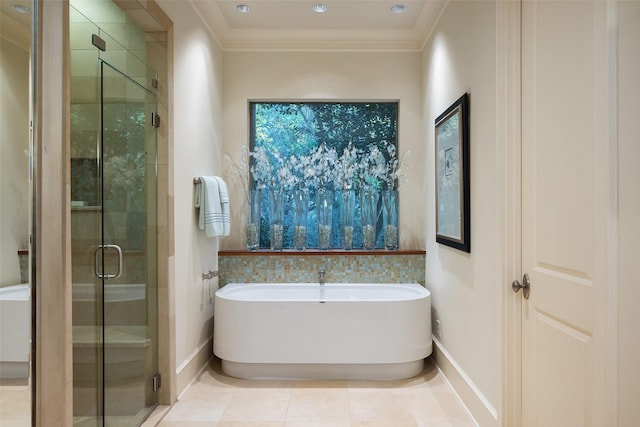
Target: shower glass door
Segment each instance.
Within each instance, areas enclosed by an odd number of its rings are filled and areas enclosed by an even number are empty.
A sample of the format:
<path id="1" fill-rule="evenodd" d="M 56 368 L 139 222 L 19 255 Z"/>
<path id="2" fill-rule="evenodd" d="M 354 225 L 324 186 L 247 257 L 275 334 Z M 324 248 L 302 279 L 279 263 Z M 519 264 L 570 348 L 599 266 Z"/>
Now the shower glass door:
<path id="1" fill-rule="evenodd" d="M 135 53 L 105 32 L 72 6 L 70 10 L 71 74 L 71 196 L 73 316 L 73 409 L 75 426 L 138 426 L 157 404 L 157 271 L 156 132 L 151 119 L 157 105 L 156 93 L 152 81 L 158 76 L 139 58 L 144 58 L 144 43 L 139 43 Z M 104 50 L 97 48 L 95 36 L 102 42 Z M 144 40 L 144 35 L 130 38 Z"/>
<path id="2" fill-rule="evenodd" d="M 101 146 L 102 170 L 102 241 L 96 252 L 97 275 L 103 282 L 103 406 L 105 425 L 137 425 L 157 402 L 157 394 L 154 388 L 156 369 L 157 316 L 156 309 L 156 174 L 155 131 L 150 120 L 157 104 L 155 94 L 103 60 L 101 65 L 102 101 L 102 142 Z M 123 419 L 131 418 L 131 423 L 123 424 Z"/>

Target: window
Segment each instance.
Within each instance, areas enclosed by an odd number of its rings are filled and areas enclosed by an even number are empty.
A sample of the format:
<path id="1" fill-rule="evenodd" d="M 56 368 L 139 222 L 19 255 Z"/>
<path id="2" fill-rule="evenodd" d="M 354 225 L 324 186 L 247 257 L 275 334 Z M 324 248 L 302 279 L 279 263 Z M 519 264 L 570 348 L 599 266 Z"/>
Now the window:
<path id="1" fill-rule="evenodd" d="M 306 247 L 319 248 L 317 197 L 321 188 L 332 192 L 333 210 L 329 248 L 344 248 L 342 225 L 345 214 L 341 208 L 341 195 L 345 192 L 356 193 L 353 215 L 353 248 L 361 248 L 363 244 L 360 195 L 366 190 L 377 191 L 396 188 L 398 175 L 397 139 L 398 102 L 250 102 L 250 138 L 252 187 L 267 190 L 262 192 L 261 209 L 260 248 L 271 247 L 269 193 L 280 192 L 285 196 L 282 218 L 284 236 L 282 244 L 284 248 L 294 248 L 294 211 L 291 197 L 295 190 L 304 190 L 308 196 L 308 212 L 306 216 Z M 383 247 L 382 215 L 377 217 L 375 247 Z M 381 213 L 381 205 L 376 210 Z"/>

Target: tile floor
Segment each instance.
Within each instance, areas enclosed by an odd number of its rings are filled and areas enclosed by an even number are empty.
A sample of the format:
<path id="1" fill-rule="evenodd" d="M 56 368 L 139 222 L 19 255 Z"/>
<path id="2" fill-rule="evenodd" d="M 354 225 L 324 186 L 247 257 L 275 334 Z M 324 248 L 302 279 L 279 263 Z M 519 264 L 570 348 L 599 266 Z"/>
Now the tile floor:
<path id="1" fill-rule="evenodd" d="M 143 426 L 154 425 L 161 427 L 246 427 L 252 426 L 273 427 L 472 427 L 477 426 L 432 363 L 428 361 L 422 373 L 414 378 L 398 381 L 255 381 L 230 378 L 221 372 L 219 362 L 213 361 L 186 391 L 176 403 L 166 410 L 163 418 L 159 415 L 152 416 Z"/>
<path id="2" fill-rule="evenodd" d="M 28 379 L 0 379 L 0 427 L 31 427 L 31 391 Z"/>

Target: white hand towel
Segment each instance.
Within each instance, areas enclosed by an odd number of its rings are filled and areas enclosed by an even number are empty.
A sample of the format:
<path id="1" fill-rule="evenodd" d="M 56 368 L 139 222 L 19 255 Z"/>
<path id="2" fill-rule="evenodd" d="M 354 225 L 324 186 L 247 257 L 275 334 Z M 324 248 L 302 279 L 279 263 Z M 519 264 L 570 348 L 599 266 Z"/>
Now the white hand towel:
<path id="1" fill-rule="evenodd" d="M 222 218 L 223 232 L 223 236 L 229 236 L 230 232 L 230 211 L 229 198 L 227 186 L 226 182 L 221 178 L 216 176 L 215 179 L 217 180 L 219 193 L 219 198 L 221 206 Z"/>
<path id="2" fill-rule="evenodd" d="M 199 208 L 199 228 L 204 230 L 207 237 L 221 236 L 224 235 L 224 230 L 222 208 L 219 190 L 218 181 L 213 177 L 202 176 L 196 187 L 195 207 Z"/>

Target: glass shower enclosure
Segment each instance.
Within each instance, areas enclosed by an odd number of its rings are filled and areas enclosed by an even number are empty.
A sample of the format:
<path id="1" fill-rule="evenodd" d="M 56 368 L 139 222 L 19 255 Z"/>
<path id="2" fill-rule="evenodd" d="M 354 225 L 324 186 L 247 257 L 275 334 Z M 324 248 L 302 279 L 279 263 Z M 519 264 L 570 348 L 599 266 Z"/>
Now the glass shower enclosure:
<path id="1" fill-rule="evenodd" d="M 144 39 L 126 24 L 122 28 L 134 33 L 112 36 L 71 6 L 70 13 L 71 74 L 70 106 L 71 120 L 71 204 L 72 250 L 73 398 L 74 426 L 138 426 L 157 404 L 157 357 L 156 130 L 157 124 L 156 73 L 144 63 Z"/>

